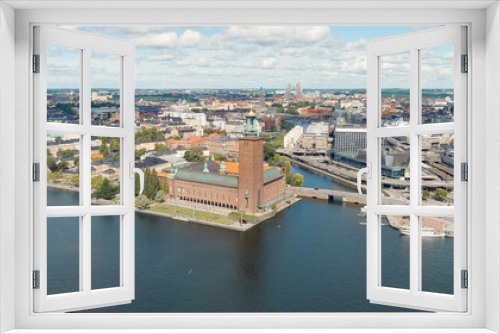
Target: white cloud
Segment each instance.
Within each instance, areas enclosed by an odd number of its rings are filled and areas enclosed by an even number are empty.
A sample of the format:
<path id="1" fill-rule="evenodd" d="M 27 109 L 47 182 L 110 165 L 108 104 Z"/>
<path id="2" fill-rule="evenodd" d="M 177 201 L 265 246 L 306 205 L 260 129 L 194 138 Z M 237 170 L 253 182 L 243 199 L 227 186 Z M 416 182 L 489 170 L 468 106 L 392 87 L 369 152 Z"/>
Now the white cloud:
<path id="1" fill-rule="evenodd" d="M 343 48 L 344 51 L 366 51 L 367 41 L 364 39 L 359 39 L 361 40 L 346 43 Z"/>
<path id="2" fill-rule="evenodd" d="M 200 43 L 202 36 L 199 32 L 191 30 L 186 30 L 179 38 L 176 32 L 167 32 L 159 34 L 150 34 L 149 36 L 138 38 L 134 41 L 137 47 L 158 48 L 171 48 L 178 47 L 182 48 L 187 47 L 193 47 Z"/>
<path id="3" fill-rule="evenodd" d="M 225 62 L 217 59 L 211 58 L 199 57 L 201 58 L 189 59 L 179 59 L 174 63 L 178 66 L 189 66 L 208 67 L 226 67 L 227 65 Z"/>
<path id="4" fill-rule="evenodd" d="M 367 67 L 367 61 L 366 63 L 367 57 L 365 56 L 361 56 L 355 58 L 348 61 L 343 62 L 341 67 L 343 71 L 349 72 L 360 73 L 366 73 Z"/>
<path id="5" fill-rule="evenodd" d="M 232 26 L 226 31 L 226 36 L 231 39 L 252 43 L 265 45 L 278 44 L 313 44 L 318 42 L 329 35 L 329 28 L 325 26 L 302 27 L 298 26 Z"/>
<path id="6" fill-rule="evenodd" d="M 262 63 L 262 67 L 267 69 L 272 68 L 276 68 L 278 62 L 276 58 L 265 58 Z"/>
<path id="7" fill-rule="evenodd" d="M 303 56 L 305 52 L 305 50 L 303 49 L 290 47 L 281 50 L 281 53 L 285 55 L 295 56 L 296 57 Z"/>
<path id="8" fill-rule="evenodd" d="M 249 88 L 263 86 L 267 88 L 285 88 L 287 83 L 301 82 L 304 88 L 335 88 L 366 87 L 366 46 L 369 40 L 360 35 L 354 39 L 348 34 L 342 37 L 343 43 L 332 34 L 329 27 L 321 26 L 297 26 L 200 27 L 131 26 L 133 27 L 77 27 L 86 31 L 132 40 L 136 45 L 136 87 L 141 88 Z M 425 80 L 437 87 L 449 87 L 446 80 L 451 74 L 446 72 L 445 65 L 453 55 L 444 47 L 439 52 L 432 49 L 428 56 L 428 62 L 423 69 Z M 383 58 L 383 78 L 387 84 L 393 87 L 402 87 L 407 84 L 409 59 L 401 56 Z M 70 65 L 69 56 L 57 57 L 58 65 Z M 56 57 L 59 50 L 50 50 Z"/>
<path id="9" fill-rule="evenodd" d="M 182 34 L 178 40 L 178 45 L 176 46 L 183 47 L 190 47 L 195 46 L 199 43 L 202 38 L 202 36 L 199 32 L 191 30 L 187 30 Z"/>

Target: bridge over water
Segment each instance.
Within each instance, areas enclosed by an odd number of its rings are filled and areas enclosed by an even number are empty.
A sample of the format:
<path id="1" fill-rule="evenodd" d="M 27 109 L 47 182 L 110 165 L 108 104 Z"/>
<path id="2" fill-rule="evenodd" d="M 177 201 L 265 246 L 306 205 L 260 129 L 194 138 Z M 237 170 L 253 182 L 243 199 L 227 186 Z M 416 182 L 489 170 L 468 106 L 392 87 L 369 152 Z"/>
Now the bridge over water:
<path id="1" fill-rule="evenodd" d="M 294 194 L 300 197 L 319 199 L 327 200 L 340 203 L 344 203 L 356 205 L 366 205 L 366 195 L 351 192 L 335 190 L 331 189 L 311 188 L 301 187 L 296 187 L 286 186 L 286 192 Z M 391 199 L 383 198 L 383 204 L 394 205 L 409 205 L 408 201 L 401 200 L 395 199 Z"/>

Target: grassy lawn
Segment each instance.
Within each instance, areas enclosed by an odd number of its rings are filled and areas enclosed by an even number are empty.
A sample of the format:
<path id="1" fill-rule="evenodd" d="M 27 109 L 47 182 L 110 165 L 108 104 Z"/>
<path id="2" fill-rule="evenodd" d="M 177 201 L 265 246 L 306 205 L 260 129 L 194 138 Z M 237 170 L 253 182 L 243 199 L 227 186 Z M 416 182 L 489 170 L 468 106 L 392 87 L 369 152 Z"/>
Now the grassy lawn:
<path id="1" fill-rule="evenodd" d="M 180 216 L 186 218 L 194 218 L 205 221 L 209 221 L 215 223 L 227 225 L 232 225 L 235 221 L 235 220 L 223 215 L 205 212 L 183 207 L 176 207 L 171 205 L 163 204 L 152 206 L 149 210 L 154 212 L 163 213 L 167 214 Z"/>
<path id="2" fill-rule="evenodd" d="M 250 220 L 256 219 L 258 217 L 251 215 L 247 214 L 243 214 L 243 219 Z M 241 214 L 237 212 L 232 212 L 231 215 L 239 219 L 241 216 Z"/>

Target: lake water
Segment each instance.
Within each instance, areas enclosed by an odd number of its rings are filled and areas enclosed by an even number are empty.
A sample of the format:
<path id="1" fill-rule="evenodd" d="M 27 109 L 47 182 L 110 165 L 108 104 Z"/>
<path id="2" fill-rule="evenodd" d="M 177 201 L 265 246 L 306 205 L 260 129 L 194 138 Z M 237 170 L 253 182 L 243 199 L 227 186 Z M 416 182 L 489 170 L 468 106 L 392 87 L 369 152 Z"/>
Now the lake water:
<path id="1" fill-rule="evenodd" d="M 245 233 L 136 213 L 136 299 L 130 304 L 91 310 L 86 312 L 395 312 L 410 310 L 371 304 L 366 298 L 366 227 L 358 224 L 363 218 L 358 218 L 359 208 L 335 204 L 317 200 L 303 200 Z M 78 221 L 72 222 L 68 219 L 60 218 L 49 222 L 49 230 L 48 289 L 51 294 L 78 290 Z M 119 285 L 119 260 L 118 217 L 92 217 L 92 288 L 99 288 Z M 409 279 L 409 239 L 390 227 L 382 226 L 383 270 L 382 281 L 390 286 L 405 287 Z M 425 240 L 423 255 L 434 260 L 423 263 L 431 268 L 424 271 L 426 286 L 432 291 L 444 291 L 451 286 L 453 238 Z M 293 172 L 304 174 L 304 186 L 325 188 L 344 189 L 329 178 L 314 174 L 294 165 Z M 74 202 L 77 194 L 49 188 L 49 201 L 57 201 L 61 204 Z"/>

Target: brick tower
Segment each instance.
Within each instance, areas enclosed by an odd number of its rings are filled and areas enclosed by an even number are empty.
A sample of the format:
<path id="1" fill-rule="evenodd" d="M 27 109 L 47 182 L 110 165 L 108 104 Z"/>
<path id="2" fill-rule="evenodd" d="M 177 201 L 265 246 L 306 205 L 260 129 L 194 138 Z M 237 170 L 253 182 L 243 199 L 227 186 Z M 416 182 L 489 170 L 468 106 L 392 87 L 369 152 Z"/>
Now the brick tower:
<path id="1" fill-rule="evenodd" d="M 244 137 L 240 138 L 239 143 L 239 164 L 238 209 L 246 213 L 253 213 L 257 212 L 258 208 L 262 203 L 264 185 L 263 164 L 264 160 L 263 147 L 263 139 L 259 137 L 256 116 L 251 108 L 250 111 L 246 116 L 246 132 Z"/>

